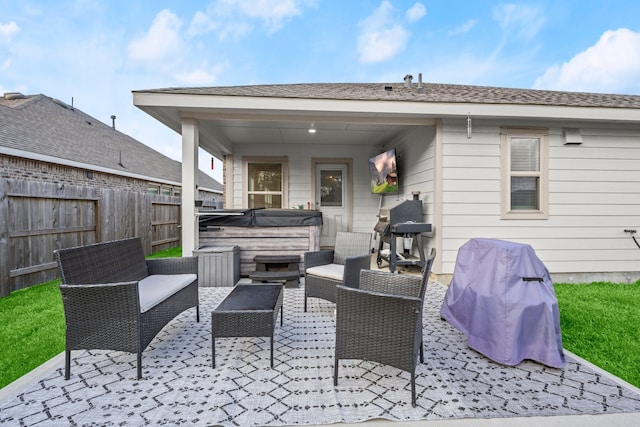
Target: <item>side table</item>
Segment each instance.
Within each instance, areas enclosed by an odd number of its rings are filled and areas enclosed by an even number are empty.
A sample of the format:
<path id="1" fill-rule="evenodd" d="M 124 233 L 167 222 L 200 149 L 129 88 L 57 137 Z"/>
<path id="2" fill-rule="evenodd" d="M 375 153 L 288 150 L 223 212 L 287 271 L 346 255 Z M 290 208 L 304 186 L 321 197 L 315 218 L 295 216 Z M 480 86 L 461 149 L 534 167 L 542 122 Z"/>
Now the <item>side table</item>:
<path id="1" fill-rule="evenodd" d="M 272 282 L 283 281 L 287 287 L 296 287 L 300 282 L 299 264 L 301 261 L 299 255 L 257 255 L 253 258 L 256 265 L 256 270 L 248 275 L 253 282 Z"/>

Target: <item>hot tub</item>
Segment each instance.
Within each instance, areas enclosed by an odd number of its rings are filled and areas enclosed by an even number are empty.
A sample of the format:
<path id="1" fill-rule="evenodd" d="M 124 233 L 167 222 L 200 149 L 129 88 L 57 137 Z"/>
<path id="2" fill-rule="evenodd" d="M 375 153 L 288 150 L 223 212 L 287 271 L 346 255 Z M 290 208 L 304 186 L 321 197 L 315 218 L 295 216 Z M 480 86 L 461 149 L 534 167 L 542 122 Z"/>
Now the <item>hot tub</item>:
<path id="1" fill-rule="evenodd" d="M 320 250 L 320 233 L 322 225 L 322 213 L 314 210 L 282 209 L 227 209 L 208 212 L 201 212 L 199 216 L 199 225 L 200 235 L 199 246 L 238 246 L 240 250 L 240 275 L 247 278 L 250 273 L 256 270 L 254 259 L 255 255 L 297 255 L 303 259 L 304 252 Z M 305 270 L 302 261 L 299 265 L 301 274 Z"/>

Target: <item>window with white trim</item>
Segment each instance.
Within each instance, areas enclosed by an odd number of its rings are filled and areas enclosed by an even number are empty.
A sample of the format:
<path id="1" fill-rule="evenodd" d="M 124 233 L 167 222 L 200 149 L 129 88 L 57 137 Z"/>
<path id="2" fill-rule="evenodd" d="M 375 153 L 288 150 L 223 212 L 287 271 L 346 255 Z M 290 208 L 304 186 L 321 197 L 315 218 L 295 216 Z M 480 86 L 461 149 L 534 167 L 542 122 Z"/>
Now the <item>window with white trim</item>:
<path id="1" fill-rule="evenodd" d="M 284 208 L 287 202 L 286 198 L 288 169 L 287 168 L 287 158 L 262 158 L 258 159 L 244 159 L 245 197 L 244 203 L 247 208 Z"/>
<path id="2" fill-rule="evenodd" d="M 502 210 L 500 215 L 504 219 L 548 219 L 548 130 L 538 129 L 502 129 L 501 136 L 501 197 Z"/>

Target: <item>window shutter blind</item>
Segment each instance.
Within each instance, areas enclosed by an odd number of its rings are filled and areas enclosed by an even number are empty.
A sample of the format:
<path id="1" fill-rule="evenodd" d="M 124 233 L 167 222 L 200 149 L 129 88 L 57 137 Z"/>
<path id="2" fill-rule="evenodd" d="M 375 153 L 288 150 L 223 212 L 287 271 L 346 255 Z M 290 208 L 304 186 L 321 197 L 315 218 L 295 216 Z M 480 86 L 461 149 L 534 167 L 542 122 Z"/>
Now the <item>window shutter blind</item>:
<path id="1" fill-rule="evenodd" d="M 511 171 L 517 172 L 520 171 L 524 172 L 539 171 L 540 169 L 540 160 L 539 156 L 540 150 L 540 140 L 537 138 L 512 138 L 511 143 Z"/>

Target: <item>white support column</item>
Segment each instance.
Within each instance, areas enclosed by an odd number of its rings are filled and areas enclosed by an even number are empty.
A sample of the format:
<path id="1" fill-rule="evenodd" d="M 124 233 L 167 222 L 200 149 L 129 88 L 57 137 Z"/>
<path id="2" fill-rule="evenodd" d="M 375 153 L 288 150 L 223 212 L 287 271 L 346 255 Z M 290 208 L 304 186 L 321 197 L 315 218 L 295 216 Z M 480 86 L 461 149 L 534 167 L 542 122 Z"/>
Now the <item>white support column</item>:
<path id="1" fill-rule="evenodd" d="M 192 251 L 199 246 L 199 230 L 197 223 L 195 201 L 198 197 L 198 160 L 199 138 L 199 122 L 194 119 L 183 119 L 182 122 L 182 256 L 192 256 Z"/>

